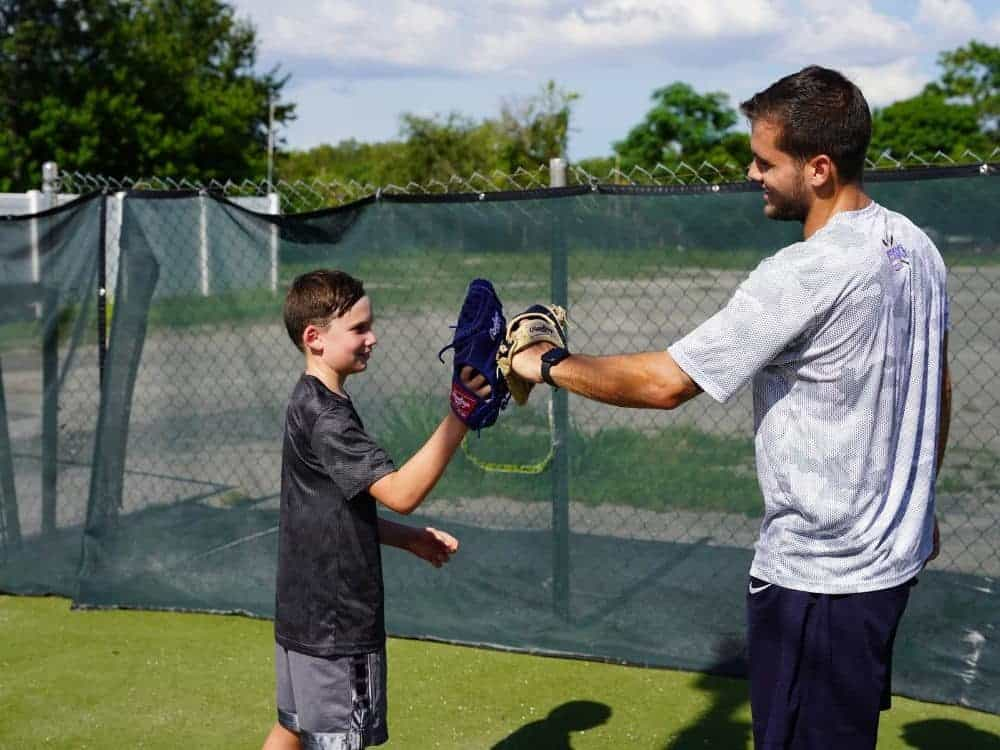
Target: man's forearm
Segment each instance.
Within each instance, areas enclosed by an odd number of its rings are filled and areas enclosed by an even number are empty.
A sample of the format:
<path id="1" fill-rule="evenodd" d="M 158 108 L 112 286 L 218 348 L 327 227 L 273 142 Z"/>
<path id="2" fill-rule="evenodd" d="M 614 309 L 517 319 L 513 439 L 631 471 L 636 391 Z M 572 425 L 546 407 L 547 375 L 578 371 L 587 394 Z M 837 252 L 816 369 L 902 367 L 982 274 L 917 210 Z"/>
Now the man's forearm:
<path id="1" fill-rule="evenodd" d="M 639 408 L 672 409 L 700 393 L 701 389 L 680 367 L 666 351 L 597 357 L 574 354 L 551 369 L 550 376 L 558 386 L 590 399 L 617 406 Z"/>

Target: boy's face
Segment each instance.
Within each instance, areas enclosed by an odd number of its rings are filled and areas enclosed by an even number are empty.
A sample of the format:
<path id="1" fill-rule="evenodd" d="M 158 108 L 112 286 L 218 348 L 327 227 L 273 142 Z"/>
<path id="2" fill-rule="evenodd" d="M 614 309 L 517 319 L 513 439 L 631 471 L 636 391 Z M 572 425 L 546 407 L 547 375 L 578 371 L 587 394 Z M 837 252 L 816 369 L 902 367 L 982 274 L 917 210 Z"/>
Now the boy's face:
<path id="1" fill-rule="evenodd" d="M 364 296 L 342 315 L 333 319 L 325 329 L 309 325 L 303 335 L 307 349 L 311 354 L 320 358 L 327 367 L 344 376 L 364 371 L 377 340 L 373 330 L 373 318 L 370 297 Z"/>

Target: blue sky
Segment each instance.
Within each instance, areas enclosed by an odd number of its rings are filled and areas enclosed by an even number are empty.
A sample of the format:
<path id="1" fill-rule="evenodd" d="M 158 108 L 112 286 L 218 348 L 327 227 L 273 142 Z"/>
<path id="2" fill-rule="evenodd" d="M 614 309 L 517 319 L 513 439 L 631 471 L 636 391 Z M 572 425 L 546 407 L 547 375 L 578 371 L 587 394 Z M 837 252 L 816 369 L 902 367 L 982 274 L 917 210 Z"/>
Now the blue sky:
<path id="1" fill-rule="evenodd" d="M 994 0 L 798 0 L 478 0 L 235 0 L 238 16 L 251 20 L 257 30 L 261 71 L 276 65 L 291 75 L 284 98 L 297 104 L 298 120 L 279 131 L 289 148 L 304 149 L 349 138 L 370 142 L 398 137 L 400 112 L 430 115 L 455 111 L 477 119 L 498 114 L 502 102 L 532 96 L 549 79 L 582 96 L 575 106 L 568 158 L 610 155 L 612 142 L 621 139 L 646 114 L 654 88 L 685 80 L 700 91 L 724 91 L 733 105 L 781 76 L 812 63 L 838 68 L 859 84 L 874 107 L 911 96 L 938 75 L 937 54 L 975 39 L 1000 45 L 1000 5 Z"/>

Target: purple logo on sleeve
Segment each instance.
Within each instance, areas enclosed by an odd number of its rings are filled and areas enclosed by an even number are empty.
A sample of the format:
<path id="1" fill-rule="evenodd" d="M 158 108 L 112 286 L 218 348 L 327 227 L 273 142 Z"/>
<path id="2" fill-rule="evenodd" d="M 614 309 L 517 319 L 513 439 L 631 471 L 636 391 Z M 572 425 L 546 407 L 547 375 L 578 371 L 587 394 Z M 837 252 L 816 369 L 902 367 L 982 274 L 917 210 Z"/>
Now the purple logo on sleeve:
<path id="1" fill-rule="evenodd" d="M 893 270 L 897 271 L 903 268 L 904 265 L 909 265 L 908 255 L 906 249 L 900 244 L 894 243 L 891 234 L 882 240 L 883 244 L 886 248 L 886 254 L 889 260 L 892 264 Z"/>

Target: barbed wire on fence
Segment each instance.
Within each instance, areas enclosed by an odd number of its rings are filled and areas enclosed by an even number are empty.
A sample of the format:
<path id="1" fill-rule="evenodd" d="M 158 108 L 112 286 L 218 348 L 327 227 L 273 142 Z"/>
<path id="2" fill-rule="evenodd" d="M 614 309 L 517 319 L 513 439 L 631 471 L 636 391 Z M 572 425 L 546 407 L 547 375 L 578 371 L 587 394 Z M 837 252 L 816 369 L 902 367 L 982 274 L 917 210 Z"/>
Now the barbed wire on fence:
<path id="1" fill-rule="evenodd" d="M 306 180 L 230 180 L 158 177 L 120 178 L 68 170 L 61 172 L 53 187 L 56 193 L 81 194 L 97 190 L 119 191 L 138 190 L 208 190 L 229 197 L 258 197 L 277 192 L 283 213 L 296 213 L 343 205 L 374 194 L 431 194 L 533 190 L 550 187 L 550 169 L 544 164 L 532 169 L 521 167 L 509 173 L 498 170 L 482 172 L 476 171 L 467 176 L 453 175 L 446 180 L 430 179 L 423 182 L 411 181 L 401 185 L 391 183 L 383 185 L 365 181 L 317 178 Z M 668 165 L 660 163 L 651 168 L 637 166 L 627 169 L 613 168 L 602 174 L 592 173 L 578 165 L 570 164 L 566 176 L 568 185 L 604 184 L 661 186 L 737 182 L 746 179 L 746 167 L 732 162 L 716 164 L 705 161 L 695 165 L 682 161 Z M 896 170 L 911 167 L 946 166 L 965 164 L 980 164 L 1000 160 L 1000 146 L 983 156 L 967 149 L 957 160 L 940 150 L 929 156 L 911 152 L 898 158 L 887 150 L 865 160 L 867 168 L 874 170 Z"/>

